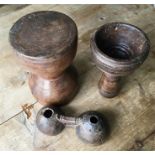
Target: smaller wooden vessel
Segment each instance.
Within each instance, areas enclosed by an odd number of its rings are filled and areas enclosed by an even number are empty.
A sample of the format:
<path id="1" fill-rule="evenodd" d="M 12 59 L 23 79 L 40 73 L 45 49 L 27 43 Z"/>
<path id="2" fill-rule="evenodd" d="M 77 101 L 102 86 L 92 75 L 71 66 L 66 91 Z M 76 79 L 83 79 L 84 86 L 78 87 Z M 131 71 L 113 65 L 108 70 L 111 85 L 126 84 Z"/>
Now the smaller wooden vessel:
<path id="1" fill-rule="evenodd" d="M 149 40 L 144 32 L 140 29 L 132 25 L 126 23 L 122 23 L 117 22 L 113 23 L 109 23 L 102 26 L 93 34 L 90 41 L 92 57 L 97 66 L 103 73 L 103 74 L 99 82 L 99 88 L 100 92 L 103 96 L 111 98 L 117 95 L 120 89 L 120 78 L 127 75 L 131 73 L 143 63 L 149 54 L 150 44 Z"/>

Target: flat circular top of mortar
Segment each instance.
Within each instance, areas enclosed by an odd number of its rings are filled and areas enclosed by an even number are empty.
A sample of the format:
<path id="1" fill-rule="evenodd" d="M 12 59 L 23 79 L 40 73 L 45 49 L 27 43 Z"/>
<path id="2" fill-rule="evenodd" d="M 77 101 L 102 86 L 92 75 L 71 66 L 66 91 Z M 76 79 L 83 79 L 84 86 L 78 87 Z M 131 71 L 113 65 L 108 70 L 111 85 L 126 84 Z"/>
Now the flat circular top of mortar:
<path id="1" fill-rule="evenodd" d="M 40 11 L 42 12 L 37 12 L 31 13 L 19 19 L 12 27 L 10 31 L 10 42 L 12 46 L 16 49 L 17 54 L 20 54 L 26 57 L 36 58 L 41 57 L 46 58 L 50 57 L 59 56 L 65 52 L 67 52 L 66 48 L 70 46 L 72 46 L 72 44 L 75 40 L 77 37 L 77 29 L 76 25 L 72 19 L 66 15 L 58 12 L 52 11 Z"/>

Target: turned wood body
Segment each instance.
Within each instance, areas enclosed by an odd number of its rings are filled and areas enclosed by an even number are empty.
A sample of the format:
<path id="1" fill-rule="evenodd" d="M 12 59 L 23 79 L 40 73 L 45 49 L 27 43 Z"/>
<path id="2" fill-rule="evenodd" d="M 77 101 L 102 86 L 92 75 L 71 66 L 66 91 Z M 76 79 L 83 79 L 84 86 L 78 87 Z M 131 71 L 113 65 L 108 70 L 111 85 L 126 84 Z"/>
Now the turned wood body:
<path id="1" fill-rule="evenodd" d="M 111 98 L 109 97 L 113 97 L 117 95 L 120 89 L 120 80 L 121 78 L 117 76 L 113 76 L 112 74 L 105 73 L 107 74 L 102 74 L 101 79 L 100 79 L 98 84 L 99 90 L 101 94 L 101 95 Z"/>
<path id="2" fill-rule="evenodd" d="M 113 97 L 117 95 L 120 89 L 120 79 L 121 77 L 129 75 L 131 73 L 143 63 L 149 54 L 150 44 L 149 40 L 144 32 L 140 29 L 132 25 L 125 23 L 119 23 L 115 22 L 117 23 L 109 23 L 102 26 L 92 35 L 90 43 L 91 47 L 91 52 L 93 60 L 96 64 L 99 69 L 103 72 L 102 76 L 99 82 L 99 89 L 101 94 L 106 97 Z"/>
<path id="3" fill-rule="evenodd" d="M 25 69 L 30 73 L 29 78 L 29 83 L 32 93 L 37 100 L 42 104 L 46 105 L 53 104 L 64 104 L 70 101 L 75 95 L 78 89 L 77 78 L 77 73 L 75 68 L 70 66 L 76 54 L 77 46 L 77 29 L 76 25 L 72 19 L 64 14 L 58 12 L 50 11 L 42 11 L 40 12 L 35 12 L 27 15 L 19 19 L 13 26 L 10 31 L 10 42 L 13 47 L 19 62 L 23 65 Z"/>

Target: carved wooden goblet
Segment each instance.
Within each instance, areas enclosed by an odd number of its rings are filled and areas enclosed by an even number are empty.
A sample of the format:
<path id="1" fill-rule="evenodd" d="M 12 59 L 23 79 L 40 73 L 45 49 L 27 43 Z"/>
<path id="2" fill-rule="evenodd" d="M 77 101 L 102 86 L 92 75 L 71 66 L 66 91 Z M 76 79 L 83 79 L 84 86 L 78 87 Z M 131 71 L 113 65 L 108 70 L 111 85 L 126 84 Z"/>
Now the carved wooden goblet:
<path id="1" fill-rule="evenodd" d="M 65 104 L 74 97 L 78 89 L 77 78 L 77 73 L 74 67 L 70 67 L 77 50 L 77 29 L 76 25 L 72 19 L 66 15 L 58 12 L 50 11 L 42 11 L 40 12 L 35 12 L 27 15 L 19 19 L 12 27 L 10 31 L 10 42 L 13 47 L 17 57 L 19 61 L 25 68 L 30 74 L 29 77 L 29 85 L 32 93 L 35 97 L 40 103 L 45 105 L 54 104 Z"/>
<path id="2" fill-rule="evenodd" d="M 90 43 L 91 47 L 92 55 L 93 59 L 97 66 L 103 73 L 101 78 L 99 82 L 99 89 L 101 94 L 106 97 L 113 97 L 117 95 L 120 89 L 120 78 L 129 74 L 132 72 L 142 64 L 147 57 L 149 53 L 150 46 L 149 41 L 145 33 L 140 29 L 132 25 L 125 23 L 109 23 L 102 26 L 92 35 Z"/>

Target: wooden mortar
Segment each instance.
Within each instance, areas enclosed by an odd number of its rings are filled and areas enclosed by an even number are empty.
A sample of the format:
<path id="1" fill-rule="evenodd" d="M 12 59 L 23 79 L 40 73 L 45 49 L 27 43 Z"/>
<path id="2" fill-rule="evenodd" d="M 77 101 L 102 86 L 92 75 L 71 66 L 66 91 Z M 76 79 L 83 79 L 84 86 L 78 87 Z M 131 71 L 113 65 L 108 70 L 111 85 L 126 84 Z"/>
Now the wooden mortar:
<path id="1" fill-rule="evenodd" d="M 74 67 L 70 66 L 76 54 L 77 48 L 77 29 L 76 25 L 72 19 L 66 15 L 58 12 L 52 11 L 43 11 L 31 13 L 19 19 L 12 27 L 9 34 L 10 38 L 10 42 L 19 61 L 29 73 L 29 84 L 31 91 L 34 96 L 40 103 L 44 105 L 59 104 L 65 104 L 69 102 L 73 98 L 77 92 L 78 88 L 77 73 Z"/>

